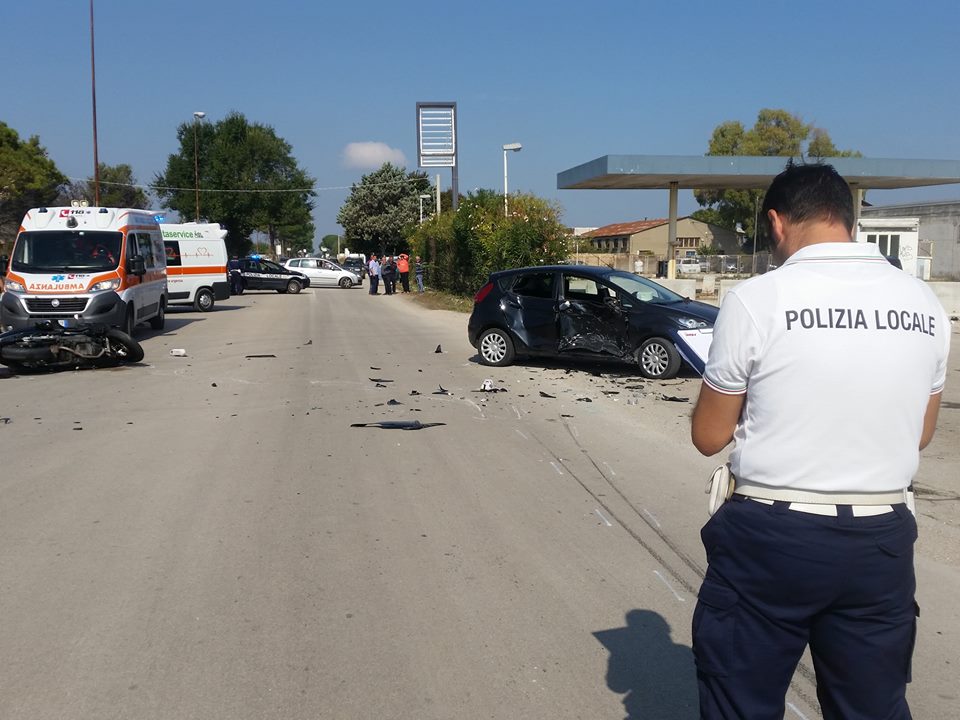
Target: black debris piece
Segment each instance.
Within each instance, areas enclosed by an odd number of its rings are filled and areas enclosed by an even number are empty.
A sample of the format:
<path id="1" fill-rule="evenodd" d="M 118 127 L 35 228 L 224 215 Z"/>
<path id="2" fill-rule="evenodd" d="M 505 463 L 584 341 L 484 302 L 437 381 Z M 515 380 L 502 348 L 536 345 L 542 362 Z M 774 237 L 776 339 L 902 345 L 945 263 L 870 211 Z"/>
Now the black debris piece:
<path id="1" fill-rule="evenodd" d="M 214 388 L 218 387 L 217 383 L 216 382 L 212 382 L 214 383 L 211 383 L 211 387 L 215 387 Z"/>
<path id="2" fill-rule="evenodd" d="M 450 395 L 449 391 L 442 387 L 442 385 L 438 385 L 438 390 L 433 392 L 433 394 L 438 395 Z"/>
<path id="3" fill-rule="evenodd" d="M 376 378 L 370 378 L 368 379 L 372 382 L 379 383 L 387 383 L 392 382 L 394 381 L 390 379 Z"/>
<path id="4" fill-rule="evenodd" d="M 546 398 L 550 398 L 554 399 L 557 397 L 555 396 L 542 391 L 539 392 L 540 397 Z"/>
<path id="5" fill-rule="evenodd" d="M 624 387 L 625 389 L 634 390 L 642 390 L 644 389 L 644 385 L 640 384 L 636 384 L 634 385 L 625 385 Z"/>
<path id="6" fill-rule="evenodd" d="M 601 390 L 602 393 L 606 395 L 614 395 L 619 394 L 619 391 L 611 390 Z"/>
<path id="7" fill-rule="evenodd" d="M 4 425 L 12 423 L 12 419 L 8 417 L 4 417 L 0 418 L 0 423 L 4 424 Z M 34 418 L 38 420 L 40 418 Z"/>
<path id="8" fill-rule="evenodd" d="M 83 427 L 75 427 L 71 429 L 75 431 L 82 431 L 83 429 Z"/>
<path id="9" fill-rule="evenodd" d="M 304 344 L 305 345 L 312 345 L 313 343 L 312 339 L 308 339 Z"/>
<path id="10" fill-rule="evenodd" d="M 386 404 L 384 403 L 377 403 L 373 406 L 376 407 L 382 407 Z"/>
<path id="11" fill-rule="evenodd" d="M 410 396 L 416 396 L 422 394 L 417 390 L 411 390 L 409 393 Z"/>
<path id="12" fill-rule="evenodd" d="M 561 414 L 561 417 L 566 418 L 572 418 L 575 416 L 571 414 Z"/>
<path id="13" fill-rule="evenodd" d="M 443 352 L 440 344 L 438 344 L 434 352 L 437 354 L 439 354 Z"/>
<path id="14" fill-rule="evenodd" d="M 389 399 L 386 404 L 389 406 L 398 406 L 404 404 L 394 399 Z"/>
<path id="15" fill-rule="evenodd" d="M 438 426 L 442 426 L 447 423 L 422 423 L 417 420 L 398 420 L 396 421 L 385 421 L 366 423 L 353 423 L 349 427 L 374 427 L 384 429 L 417 430 Z"/>
<path id="16" fill-rule="evenodd" d="M 576 401 L 581 402 L 592 402 L 592 399 L 588 397 L 578 397 L 580 398 L 576 398 Z"/>
<path id="17" fill-rule="evenodd" d="M 248 359 L 257 358 L 276 358 L 276 354 L 252 354 L 251 355 L 247 355 L 244 357 Z"/>
<path id="18" fill-rule="evenodd" d="M 382 383 L 378 382 L 375 385 L 375 387 L 380 388 L 385 388 L 388 386 Z"/>
<path id="19" fill-rule="evenodd" d="M 422 369 L 418 369 L 418 372 L 421 373 L 424 371 Z"/>
<path id="20" fill-rule="evenodd" d="M 661 395 L 660 398 L 661 400 L 675 402 L 689 402 L 689 398 L 674 396 Z"/>
<path id="21" fill-rule="evenodd" d="M 382 369 L 381 367 L 369 366 L 369 369 L 378 371 Z"/>

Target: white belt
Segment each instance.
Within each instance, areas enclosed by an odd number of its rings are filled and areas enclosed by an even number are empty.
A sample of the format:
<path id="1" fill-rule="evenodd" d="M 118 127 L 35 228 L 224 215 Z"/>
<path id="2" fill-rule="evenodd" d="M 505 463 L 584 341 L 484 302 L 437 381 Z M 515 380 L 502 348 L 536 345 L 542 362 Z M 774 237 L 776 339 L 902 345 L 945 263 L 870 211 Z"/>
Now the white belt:
<path id="1" fill-rule="evenodd" d="M 892 505 L 904 503 L 912 505 L 909 489 L 883 493 L 828 493 L 798 490 L 787 488 L 774 488 L 744 484 L 737 484 L 734 493 L 771 506 L 776 501 L 790 502 L 788 509 L 796 511 L 827 516 L 838 516 L 837 505 L 850 506 L 853 517 L 864 517 L 885 514 L 893 511 Z"/>

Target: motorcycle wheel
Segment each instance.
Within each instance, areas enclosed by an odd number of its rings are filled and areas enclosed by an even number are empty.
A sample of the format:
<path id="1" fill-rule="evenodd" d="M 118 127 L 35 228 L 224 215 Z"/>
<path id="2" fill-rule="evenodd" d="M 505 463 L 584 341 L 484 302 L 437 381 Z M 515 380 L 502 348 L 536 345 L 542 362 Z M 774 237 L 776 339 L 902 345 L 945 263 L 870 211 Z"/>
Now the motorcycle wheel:
<path id="1" fill-rule="evenodd" d="M 105 340 L 109 341 L 111 352 L 102 356 L 95 361 L 98 367 L 108 367 L 126 363 L 136 363 L 142 361 L 144 357 L 144 351 L 141 345 L 128 334 L 116 328 L 111 328 L 104 335 Z"/>

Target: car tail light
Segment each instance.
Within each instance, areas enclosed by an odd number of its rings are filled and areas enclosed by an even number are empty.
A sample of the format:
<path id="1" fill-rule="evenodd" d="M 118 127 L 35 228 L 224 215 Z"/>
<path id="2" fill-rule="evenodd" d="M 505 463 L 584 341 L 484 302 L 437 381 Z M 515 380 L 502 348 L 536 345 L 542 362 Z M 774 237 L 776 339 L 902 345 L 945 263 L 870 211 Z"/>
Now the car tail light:
<path id="1" fill-rule="evenodd" d="M 493 288 L 493 282 L 488 282 L 477 292 L 474 298 L 474 303 L 477 304 L 481 303 L 489 294 Z"/>

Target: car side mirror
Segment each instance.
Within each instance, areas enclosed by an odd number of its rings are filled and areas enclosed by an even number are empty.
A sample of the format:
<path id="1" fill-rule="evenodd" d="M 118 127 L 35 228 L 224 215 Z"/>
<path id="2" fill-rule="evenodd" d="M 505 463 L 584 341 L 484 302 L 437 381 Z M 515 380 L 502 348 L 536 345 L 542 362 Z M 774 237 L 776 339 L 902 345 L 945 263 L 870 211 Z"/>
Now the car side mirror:
<path id="1" fill-rule="evenodd" d="M 134 275 L 141 276 L 145 275 L 146 270 L 144 258 L 140 255 L 136 255 L 128 260 L 128 272 Z"/>

